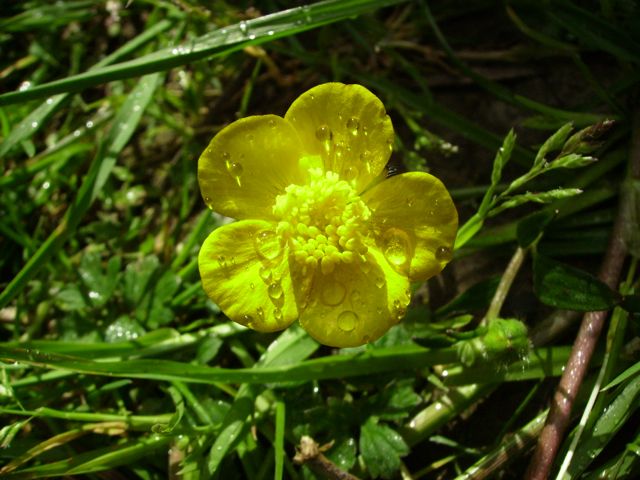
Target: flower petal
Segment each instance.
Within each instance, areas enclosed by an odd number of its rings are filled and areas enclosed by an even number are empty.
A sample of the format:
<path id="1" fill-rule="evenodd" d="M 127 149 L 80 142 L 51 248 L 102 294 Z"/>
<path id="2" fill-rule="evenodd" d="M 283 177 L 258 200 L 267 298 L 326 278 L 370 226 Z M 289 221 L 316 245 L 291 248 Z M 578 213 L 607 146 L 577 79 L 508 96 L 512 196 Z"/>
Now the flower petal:
<path id="1" fill-rule="evenodd" d="M 199 159 L 198 164 L 198 178 L 202 195 L 209 208 L 224 215 L 239 219 L 254 218 L 273 219 L 272 209 L 276 196 L 282 193 L 287 186 L 293 183 L 302 183 L 306 178 L 306 172 L 299 166 L 304 154 L 298 135 L 291 125 L 282 118 L 274 115 L 248 117 L 234 122 L 223 129 L 214 137 Z"/>
<path id="2" fill-rule="evenodd" d="M 290 325 L 298 316 L 289 268 L 286 249 L 275 234 L 275 225 L 269 222 L 253 220 L 244 220 L 220 227 L 213 231 L 205 241 L 200 251 L 198 261 L 204 290 L 229 318 L 236 322 L 259 331 L 267 332 L 281 330 Z"/>
<path id="3" fill-rule="evenodd" d="M 353 263 L 339 263 L 330 274 L 323 274 L 317 269 L 308 297 L 302 298 L 297 293 L 301 325 L 310 335 L 323 344 L 336 347 L 353 347 L 376 340 L 403 317 L 410 298 L 409 282 L 406 276 L 398 273 L 389 266 L 382 254 L 374 248 L 369 248 L 368 261 L 365 265 Z"/>
<path id="4" fill-rule="evenodd" d="M 310 89 L 295 100 L 284 117 L 295 127 L 308 154 L 319 155 L 323 158 L 325 169 L 338 173 L 342 179 L 352 182 L 358 192 L 362 191 L 373 179 L 381 173 L 389 158 L 394 137 L 392 124 L 381 101 L 367 89 L 359 85 L 347 85 L 340 83 L 326 83 Z"/>
<path id="5" fill-rule="evenodd" d="M 451 259 L 458 222 L 457 211 L 449 194 L 442 182 L 430 174 L 419 172 L 410 172 L 389 178 L 364 193 L 362 197 L 372 212 L 372 221 L 377 243 L 391 265 L 399 271 L 408 275 L 411 281 L 425 280 L 439 273 Z"/>

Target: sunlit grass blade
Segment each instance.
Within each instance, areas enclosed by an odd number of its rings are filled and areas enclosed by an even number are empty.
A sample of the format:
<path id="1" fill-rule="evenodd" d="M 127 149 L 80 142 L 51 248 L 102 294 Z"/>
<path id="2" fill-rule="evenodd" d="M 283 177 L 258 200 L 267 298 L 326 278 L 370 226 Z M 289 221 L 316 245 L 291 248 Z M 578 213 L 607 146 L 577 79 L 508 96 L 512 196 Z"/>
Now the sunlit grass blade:
<path id="1" fill-rule="evenodd" d="M 76 91 L 105 82 L 137 76 L 153 72 L 163 71 L 199 60 L 221 56 L 243 48 L 249 45 L 256 45 L 292 35 L 331 23 L 344 20 L 394 4 L 400 3 L 407 0 L 328 0 L 302 7 L 298 7 L 236 24 L 204 35 L 179 46 L 163 49 L 137 59 L 90 71 L 30 88 L 26 90 L 7 93 L 0 95 L 0 105 L 4 105 L 66 92 Z"/>
<path id="2" fill-rule="evenodd" d="M 232 369 L 209 367 L 159 359 L 150 359 L 95 362 L 85 358 L 61 356 L 44 352 L 10 348 L 0 346 L 0 358 L 4 361 L 18 361 L 33 366 L 74 371 L 80 373 L 118 377 L 141 378 L 171 381 L 175 380 L 196 383 L 213 384 L 217 382 L 234 383 L 281 383 L 333 378 L 343 378 L 394 371 L 406 371 L 431 365 L 456 362 L 459 352 L 454 348 L 431 350 L 415 346 L 402 346 L 376 349 L 358 353 L 329 356 L 287 365 Z"/>
<path id="3" fill-rule="evenodd" d="M 84 215 L 97 197 L 117 160 L 118 156 L 133 134 L 162 77 L 159 73 L 142 77 L 119 111 L 110 130 L 101 144 L 75 199 L 65 214 L 64 219 L 30 259 L 27 263 L 0 294 L 0 309 L 16 296 L 30 279 L 34 277 L 52 255 L 59 250 L 76 228 Z"/>
<path id="4" fill-rule="evenodd" d="M 46 125 L 49 118 L 57 111 L 64 106 L 69 99 L 69 94 L 59 94 L 49 98 L 15 126 L 0 145 L 0 157 L 3 156 L 17 144 L 29 138 Z M 141 34 L 124 45 L 114 52 L 99 61 L 91 68 L 88 71 L 96 70 L 112 63 L 128 55 L 148 42 L 156 38 L 158 34 L 166 30 L 172 26 L 173 22 L 167 20 L 163 20 L 151 26 Z"/>

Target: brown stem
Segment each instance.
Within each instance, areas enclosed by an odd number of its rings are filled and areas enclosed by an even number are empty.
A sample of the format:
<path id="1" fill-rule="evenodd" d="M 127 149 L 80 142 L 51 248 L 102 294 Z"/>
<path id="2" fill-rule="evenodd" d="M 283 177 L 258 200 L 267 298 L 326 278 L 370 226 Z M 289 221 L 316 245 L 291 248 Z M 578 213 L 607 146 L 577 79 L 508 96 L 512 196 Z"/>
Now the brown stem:
<path id="1" fill-rule="evenodd" d="M 547 479 L 569 423 L 572 406 L 584 378 L 608 313 L 607 311 L 588 312 L 584 317 L 574 343 L 572 351 L 552 401 L 549 414 L 527 471 L 526 480 L 543 480 Z M 629 200 L 623 188 L 621 195 L 620 204 L 605 257 L 598 277 L 611 288 L 617 290 L 618 284 L 627 250 L 623 237 L 628 216 Z M 635 180 L 640 178 L 640 111 L 635 116 L 632 128 L 632 136 L 630 153 L 629 178 Z"/>
<path id="2" fill-rule="evenodd" d="M 330 480 L 359 480 L 358 478 L 341 469 L 321 453 L 332 447 L 333 442 L 322 446 L 316 443 L 314 439 L 308 436 L 302 436 L 299 447 L 296 454 L 293 459 L 296 464 L 301 465 L 305 464 L 316 474 L 323 478 Z"/>

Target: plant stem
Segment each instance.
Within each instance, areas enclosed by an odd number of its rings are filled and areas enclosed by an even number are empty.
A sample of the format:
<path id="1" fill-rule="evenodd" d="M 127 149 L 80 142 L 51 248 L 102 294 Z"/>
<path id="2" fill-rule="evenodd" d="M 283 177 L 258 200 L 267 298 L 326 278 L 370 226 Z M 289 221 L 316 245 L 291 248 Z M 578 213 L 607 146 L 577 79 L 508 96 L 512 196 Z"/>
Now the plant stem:
<path id="1" fill-rule="evenodd" d="M 503 304 L 514 280 L 526 256 L 526 250 L 518 247 L 511 259 L 502 277 L 485 316 L 482 321 L 482 325 L 486 325 L 488 321 L 498 317 Z"/>
<path id="2" fill-rule="evenodd" d="M 525 477 L 528 480 L 543 480 L 548 478 L 556 456 L 569 423 L 572 408 L 577 394 L 585 375 L 607 316 L 607 310 L 606 311 L 589 312 L 585 315 L 574 343 L 573 349 L 552 401 L 549 415 Z M 607 251 L 598 277 L 611 288 L 616 290 L 627 251 L 623 236 L 626 226 L 630 197 L 622 190 L 620 204 Z M 628 176 L 631 181 L 640 179 L 640 110 L 635 113 L 633 123 Z"/>

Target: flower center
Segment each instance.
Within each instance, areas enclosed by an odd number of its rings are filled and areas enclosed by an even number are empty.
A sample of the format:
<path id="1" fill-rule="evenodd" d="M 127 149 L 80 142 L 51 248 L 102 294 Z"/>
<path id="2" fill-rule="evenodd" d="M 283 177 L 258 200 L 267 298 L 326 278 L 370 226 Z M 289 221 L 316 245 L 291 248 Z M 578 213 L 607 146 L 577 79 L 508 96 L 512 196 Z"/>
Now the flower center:
<path id="1" fill-rule="evenodd" d="M 368 222 L 372 213 L 349 183 L 340 179 L 337 173 L 329 171 L 325 173 L 320 169 L 310 169 L 311 180 L 307 185 L 290 185 L 286 188 L 285 193 L 278 196 L 273 207 L 273 212 L 279 219 L 276 233 L 286 239 L 296 260 L 304 265 L 315 267 L 319 264 L 324 274 L 331 273 L 338 262 L 350 263 L 356 261 L 365 261 Z"/>

